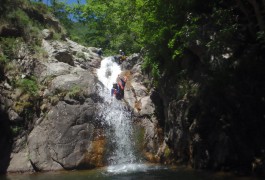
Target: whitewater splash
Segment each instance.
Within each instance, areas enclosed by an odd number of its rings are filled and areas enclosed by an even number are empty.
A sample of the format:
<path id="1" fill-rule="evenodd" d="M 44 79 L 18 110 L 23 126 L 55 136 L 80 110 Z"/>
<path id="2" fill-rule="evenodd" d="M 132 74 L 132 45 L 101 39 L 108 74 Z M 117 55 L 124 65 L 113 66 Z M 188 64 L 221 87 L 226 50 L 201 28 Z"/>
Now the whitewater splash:
<path id="1" fill-rule="evenodd" d="M 114 62 L 114 58 L 112 57 L 107 57 L 101 61 L 101 65 L 97 72 L 98 79 L 102 82 L 105 87 L 110 91 L 112 87 L 112 84 L 117 81 L 116 80 L 118 76 L 121 72 L 121 70 L 120 66 L 116 63 Z"/>
<path id="2" fill-rule="evenodd" d="M 127 110 L 125 105 L 121 101 L 117 100 L 113 97 L 111 97 L 111 92 L 112 84 L 115 83 L 118 76 L 121 72 L 120 66 L 116 63 L 112 57 L 108 57 L 101 61 L 101 66 L 97 72 L 98 78 L 104 86 L 99 92 L 100 96 L 104 99 L 104 103 L 101 104 L 99 116 L 104 120 L 104 123 L 108 125 L 107 131 L 109 140 L 108 139 L 109 146 L 108 161 L 110 165 L 120 165 L 131 164 L 136 162 L 136 157 L 135 155 L 131 137 L 132 137 L 132 129 L 131 116 L 131 112 Z"/>

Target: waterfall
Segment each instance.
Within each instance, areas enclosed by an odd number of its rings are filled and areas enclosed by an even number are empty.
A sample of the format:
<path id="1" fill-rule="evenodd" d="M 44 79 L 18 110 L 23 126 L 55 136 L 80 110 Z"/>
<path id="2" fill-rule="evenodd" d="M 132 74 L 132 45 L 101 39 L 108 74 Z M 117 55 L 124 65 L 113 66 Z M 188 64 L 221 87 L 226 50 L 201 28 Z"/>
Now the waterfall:
<path id="1" fill-rule="evenodd" d="M 118 100 L 114 97 L 111 97 L 111 91 L 112 85 L 116 80 L 118 76 L 121 72 L 120 66 L 115 62 L 113 57 L 107 57 L 101 61 L 101 67 L 97 71 L 98 78 L 104 86 L 100 90 L 99 94 L 103 99 L 104 102 L 101 105 L 99 115 L 103 120 L 103 123 L 107 126 L 106 131 L 108 136 L 108 140 L 111 147 L 107 147 L 112 151 L 108 153 L 108 163 L 111 165 L 131 164 L 136 162 L 136 158 L 133 148 L 132 141 L 131 136 L 132 138 L 132 131 L 131 112 L 128 111 L 125 105 L 122 100 Z"/>

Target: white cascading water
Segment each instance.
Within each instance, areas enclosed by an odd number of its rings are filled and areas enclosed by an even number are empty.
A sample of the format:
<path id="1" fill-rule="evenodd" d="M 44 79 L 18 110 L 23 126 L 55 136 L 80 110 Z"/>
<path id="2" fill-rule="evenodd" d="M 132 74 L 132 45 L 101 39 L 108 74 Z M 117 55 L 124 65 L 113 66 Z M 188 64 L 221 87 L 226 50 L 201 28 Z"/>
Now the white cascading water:
<path id="1" fill-rule="evenodd" d="M 108 155 L 108 162 L 112 165 L 108 167 L 108 172 L 125 171 L 136 167 L 132 164 L 136 162 L 136 157 L 135 155 L 131 137 L 132 137 L 132 131 L 131 112 L 127 110 L 122 100 L 118 100 L 111 96 L 111 90 L 113 83 L 115 83 L 118 76 L 121 72 L 119 65 L 115 62 L 113 57 L 107 57 L 101 61 L 101 66 L 97 72 L 98 78 L 104 86 L 99 92 L 104 101 L 101 105 L 100 114 L 99 114 L 108 128 L 109 138 L 109 143 L 113 147 L 108 147 L 112 150 Z"/>

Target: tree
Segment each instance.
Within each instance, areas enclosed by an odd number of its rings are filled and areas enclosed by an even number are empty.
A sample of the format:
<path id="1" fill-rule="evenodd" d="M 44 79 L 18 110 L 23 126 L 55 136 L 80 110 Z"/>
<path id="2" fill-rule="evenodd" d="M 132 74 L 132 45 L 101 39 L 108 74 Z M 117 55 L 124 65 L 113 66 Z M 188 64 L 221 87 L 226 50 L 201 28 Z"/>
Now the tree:
<path id="1" fill-rule="evenodd" d="M 123 0 L 125 1 L 118 0 L 110 1 L 102 0 L 94 1 L 90 0 L 92 1 L 88 1 L 86 5 L 78 5 L 74 7 L 73 12 L 76 18 L 86 26 L 87 26 L 87 31 L 86 40 L 89 45 L 94 46 L 99 46 L 105 49 L 105 53 L 107 51 L 114 53 L 119 49 L 123 49 L 128 52 L 139 51 L 140 47 L 136 40 L 138 35 L 132 30 L 132 22 L 135 18 L 135 1 Z"/>

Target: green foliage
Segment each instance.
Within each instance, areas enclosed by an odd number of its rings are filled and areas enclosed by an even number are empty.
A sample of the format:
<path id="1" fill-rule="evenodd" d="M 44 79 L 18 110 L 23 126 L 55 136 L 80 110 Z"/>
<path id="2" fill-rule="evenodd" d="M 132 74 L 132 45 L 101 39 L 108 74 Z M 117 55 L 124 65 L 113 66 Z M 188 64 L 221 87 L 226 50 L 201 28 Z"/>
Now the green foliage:
<path id="1" fill-rule="evenodd" d="M 85 54 L 83 52 L 79 52 L 79 50 L 76 55 L 78 58 L 85 59 Z"/>
<path id="2" fill-rule="evenodd" d="M 54 33 L 53 35 L 53 39 L 56 40 L 61 40 L 62 36 L 62 34 L 60 33 Z"/>
<path id="3" fill-rule="evenodd" d="M 70 98 L 78 98 L 78 96 L 80 96 L 82 92 L 82 88 L 79 86 L 73 86 L 69 92 L 67 92 L 67 96 L 68 94 Z"/>
<path id="4" fill-rule="evenodd" d="M 11 11 L 11 12 L 7 14 L 7 18 L 11 20 L 13 24 L 13 25 L 23 28 L 29 25 L 30 21 L 31 21 L 27 14 L 23 11 L 23 10 L 19 9 L 15 11 Z"/>
<path id="5" fill-rule="evenodd" d="M 32 18 L 28 16 L 28 15 L 25 11 L 21 9 L 18 9 L 7 13 L 7 18 L 6 20 L 12 23 L 12 27 L 13 25 L 20 33 L 21 37 L 23 37 L 23 40 L 27 41 L 30 44 L 40 44 L 40 33 L 41 29 L 44 29 L 43 25 L 42 25 L 38 22 Z"/>
<path id="6" fill-rule="evenodd" d="M 69 35 L 72 40 L 84 45 L 88 45 L 88 41 L 89 42 L 92 44 L 95 44 L 90 42 L 90 38 L 89 34 L 88 36 L 89 30 L 85 24 L 81 22 L 71 22 L 74 24 L 69 28 L 67 25 L 66 28 L 67 30 Z M 96 45 L 95 47 L 97 47 Z"/>
<path id="7" fill-rule="evenodd" d="M 68 16 L 70 15 L 71 11 L 71 7 L 64 2 L 54 1 L 53 2 L 50 7 L 50 8 L 52 12 L 55 16 L 60 22 L 61 23 L 68 29 L 72 29 L 74 24 L 74 22 L 70 20 Z"/>
<path id="8" fill-rule="evenodd" d="M 32 8 L 36 10 L 42 14 L 48 14 L 46 13 L 50 11 L 49 10 L 48 6 L 40 2 L 30 1 L 32 2 L 27 5 L 29 6 L 27 7 Z"/>
<path id="9" fill-rule="evenodd" d="M 32 120 L 36 111 L 36 110 L 38 107 L 38 98 L 39 86 L 35 77 L 30 77 L 26 78 L 20 79 L 14 82 L 14 86 L 22 90 L 22 93 L 18 99 L 14 103 L 12 109 L 20 115 L 23 119 L 27 121 L 27 122 Z"/>
<path id="10" fill-rule="evenodd" d="M 32 48 L 34 48 L 34 54 L 35 52 L 34 57 L 35 57 L 40 60 L 43 59 L 47 59 L 48 57 L 48 53 L 43 47 L 36 45 Z"/>
<path id="11" fill-rule="evenodd" d="M 42 37 L 40 32 L 44 29 L 50 29 L 54 30 L 56 38 L 56 33 L 63 33 L 64 29 L 58 29 L 56 26 L 49 22 L 49 18 L 53 19 L 52 11 L 62 23 L 69 28 L 72 27 L 73 22 L 68 18 L 69 14 L 68 10 L 68 6 L 64 3 L 55 1 L 54 5 L 52 9 L 48 8 L 50 7 L 39 1 L 25 0 L 16 0 L 18 1 L 5 0 L 6 7 L 3 15 L 0 19 L 1 24 L 10 28 L 18 30 L 15 37 L 22 37 L 24 41 L 33 46 L 36 45 L 40 45 Z M 57 39 L 61 39 L 61 34 L 59 34 Z M 4 35 L 7 36 L 15 36 L 12 34 L 10 35 Z"/>
<path id="12" fill-rule="evenodd" d="M 18 125 L 14 125 L 12 126 L 11 127 L 11 131 L 13 136 L 17 136 L 23 129 L 24 128 Z"/>
<path id="13" fill-rule="evenodd" d="M 164 155 L 166 159 L 170 158 L 171 152 L 171 151 L 167 145 L 164 151 Z"/>
<path id="14" fill-rule="evenodd" d="M 7 57 L 5 56 L 7 55 L 1 54 L 0 55 L 0 63 L 1 65 L 5 65 L 8 61 Z"/>
<path id="15" fill-rule="evenodd" d="M 27 6 L 28 4 L 28 0 L 15 0 L 17 1 L 9 0 L 1 0 L 0 13 L 0 15 L 6 16 L 5 15 L 11 12 L 17 8 L 23 6 Z"/>
<path id="16" fill-rule="evenodd" d="M 39 86 L 35 78 L 33 77 L 29 78 L 20 79 L 16 82 L 16 86 L 20 88 L 25 92 L 30 94 L 31 95 L 36 96 L 38 95 L 39 87 Z"/>
<path id="17" fill-rule="evenodd" d="M 77 31 L 81 30 L 83 38 L 79 39 L 86 43 L 86 45 L 98 47 L 102 47 L 105 53 L 117 53 L 118 49 L 122 49 L 126 52 L 132 52 L 139 51 L 140 47 L 136 40 L 138 34 L 134 32 L 133 33 L 132 28 L 137 25 L 129 23 L 129 22 L 137 19 L 133 16 L 135 8 L 135 2 L 127 0 L 123 1 L 119 0 L 110 1 L 102 0 L 97 1 L 88 1 L 86 5 L 76 5 L 72 8 L 72 12 L 77 19 L 81 22 L 80 24 L 82 28 Z M 72 37 L 77 37 L 75 33 L 71 31 L 73 35 Z"/>
<path id="18" fill-rule="evenodd" d="M 0 38 L 0 48 L 2 51 L 3 52 L 2 56 L 2 60 L 5 59 L 5 61 L 9 61 L 15 58 L 16 56 L 16 52 L 17 54 L 18 47 L 20 47 L 22 40 L 21 38 L 2 38 L 4 37 Z"/>

